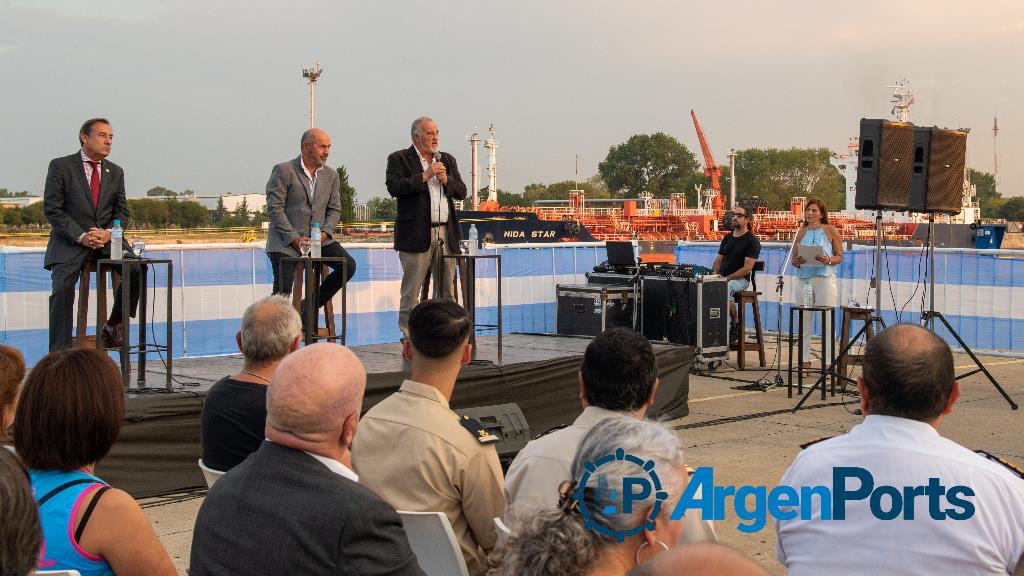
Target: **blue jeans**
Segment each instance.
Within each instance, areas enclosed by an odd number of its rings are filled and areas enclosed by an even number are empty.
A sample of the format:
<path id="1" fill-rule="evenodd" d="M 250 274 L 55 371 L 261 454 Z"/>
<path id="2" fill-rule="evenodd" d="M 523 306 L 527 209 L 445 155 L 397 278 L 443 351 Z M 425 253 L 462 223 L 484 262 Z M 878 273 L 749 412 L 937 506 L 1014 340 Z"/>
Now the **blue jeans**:
<path id="1" fill-rule="evenodd" d="M 728 297 L 730 302 L 734 300 L 735 293 L 746 290 L 749 286 L 750 282 L 745 278 L 741 278 L 737 279 L 728 280 Z"/>

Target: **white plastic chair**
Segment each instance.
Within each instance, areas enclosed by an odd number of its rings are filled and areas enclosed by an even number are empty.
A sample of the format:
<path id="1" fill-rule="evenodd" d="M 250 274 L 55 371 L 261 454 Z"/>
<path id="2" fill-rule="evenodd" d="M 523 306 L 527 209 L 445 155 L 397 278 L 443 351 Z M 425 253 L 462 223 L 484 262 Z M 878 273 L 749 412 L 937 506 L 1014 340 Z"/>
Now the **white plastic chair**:
<path id="1" fill-rule="evenodd" d="M 411 549 L 416 555 L 419 565 L 427 576 L 468 576 L 465 560 L 446 515 L 440 512 L 421 512 L 399 511 Z"/>
<path id="2" fill-rule="evenodd" d="M 206 483 L 210 489 L 218 479 L 225 474 L 225 472 L 212 469 L 206 466 L 200 458 L 198 464 L 203 473 Z"/>

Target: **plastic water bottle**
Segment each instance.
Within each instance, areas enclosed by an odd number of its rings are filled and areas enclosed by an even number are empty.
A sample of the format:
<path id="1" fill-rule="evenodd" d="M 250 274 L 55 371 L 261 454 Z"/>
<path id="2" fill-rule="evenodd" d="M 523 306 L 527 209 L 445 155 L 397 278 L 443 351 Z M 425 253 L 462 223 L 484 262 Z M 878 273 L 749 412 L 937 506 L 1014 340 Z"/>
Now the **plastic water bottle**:
<path id="1" fill-rule="evenodd" d="M 478 231 L 473 223 L 470 228 L 468 233 L 469 247 L 469 254 L 474 255 L 478 254 L 479 250 L 479 240 Z"/>
<path id="2" fill-rule="evenodd" d="M 111 254 L 110 258 L 113 260 L 121 260 L 123 256 L 123 238 L 124 232 L 119 219 L 114 219 L 111 231 Z"/>
<path id="3" fill-rule="evenodd" d="M 321 248 L 322 248 L 322 239 L 320 224 L 319 222 L 314 222 L 311 231 L 310 238 L 311 242 L 310 249 L 310 256 L 313 258 L 320 258 L 322 254 Z"/>
<path id="4" fill-rule="evenodd" d="M 803 290 L 803 307 L 809 307 L 813 306 L 814 302 L 813 288 L 810 280 L 805 280 Z"/>
<path id="5" fill-rule="evenodd" d="M 680 265 L 684 263 L 683 259 L 684 251 L 684 240 L 679 240 L 674 250 L 674 256 L 676 265 Z"/>

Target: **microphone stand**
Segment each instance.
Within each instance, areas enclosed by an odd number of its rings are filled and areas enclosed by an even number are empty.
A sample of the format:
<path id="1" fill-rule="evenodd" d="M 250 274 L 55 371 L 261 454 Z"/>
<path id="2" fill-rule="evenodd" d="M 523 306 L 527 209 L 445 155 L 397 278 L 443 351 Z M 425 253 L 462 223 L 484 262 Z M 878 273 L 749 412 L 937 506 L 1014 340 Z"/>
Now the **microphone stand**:
<path id="1" fill-rule="evenodd" d="M 781 350 L 782 328 L 781 323 L 784 304 L 784 290 L 785 282 L 784 278 L 787 267 L 791 263 L 793 254 L 797 244 L 795 237 L 786 256 L 780 264 L 776 285 L 777 299 L 777 326 L 776 349 L 776 356 L 778 360 L 776 363 L 777 371 L 774 381 L 771 386 L 766 386 L 764 390 L 783 385 L 783 379 L 781 375 Z M 803 227 L 803 223 L 801 223 L 801 228 Z"/>

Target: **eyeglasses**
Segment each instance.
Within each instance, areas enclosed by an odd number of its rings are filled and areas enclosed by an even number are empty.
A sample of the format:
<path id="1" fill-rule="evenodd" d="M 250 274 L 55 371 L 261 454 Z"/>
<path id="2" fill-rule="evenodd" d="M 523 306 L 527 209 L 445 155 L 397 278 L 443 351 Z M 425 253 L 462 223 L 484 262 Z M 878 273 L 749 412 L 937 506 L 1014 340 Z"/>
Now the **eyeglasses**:
<path id="1" fill-rule="evenodd" d="M 747 213 L 743 213 L 733 212 L 734 216 L 739 217 L 749 218 L 749 215 L 745 214 Z"/>

